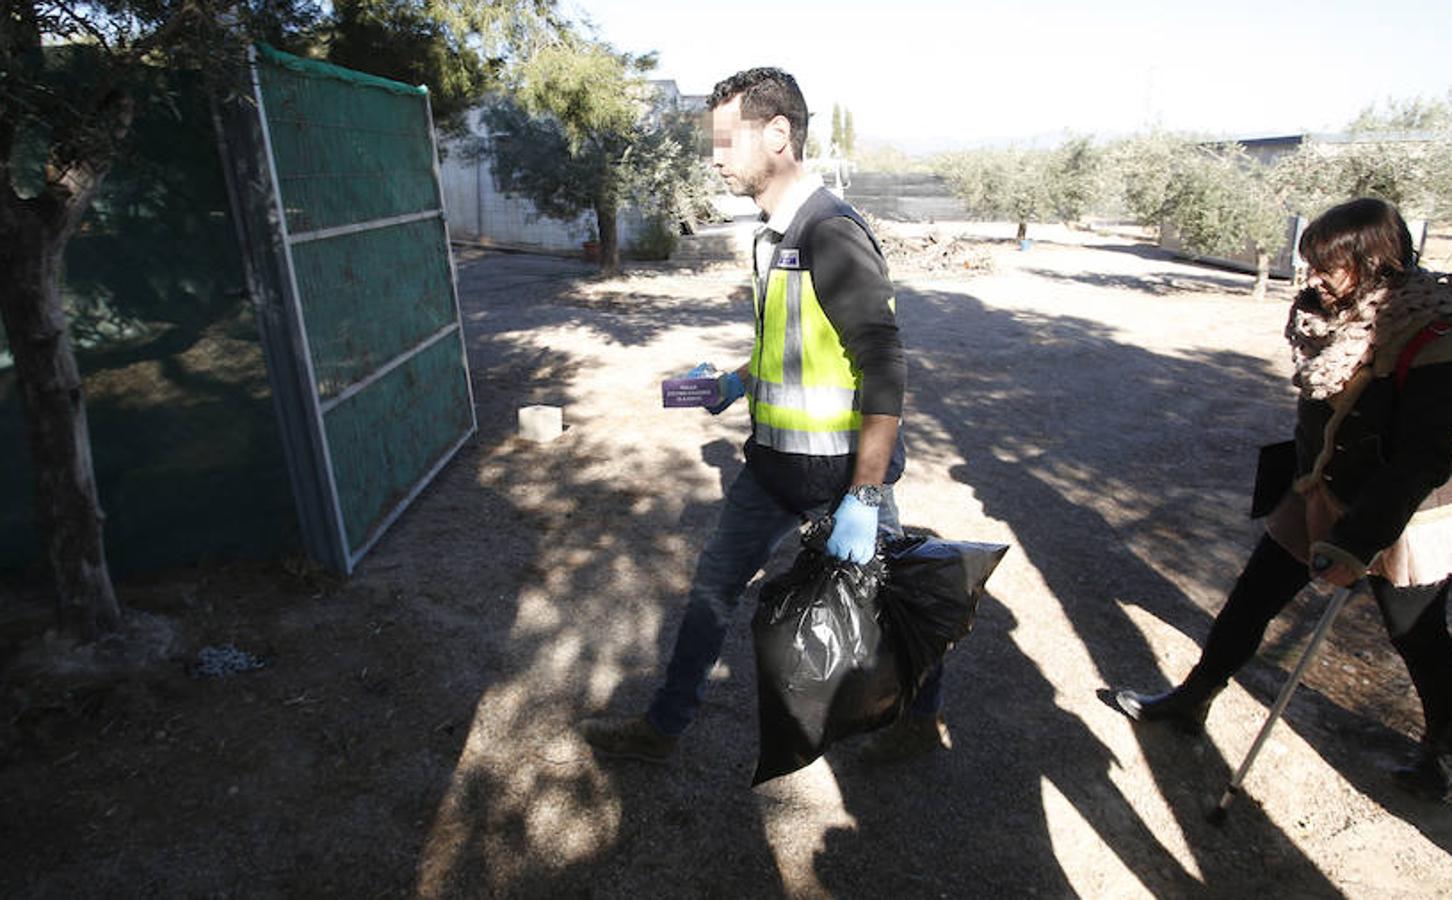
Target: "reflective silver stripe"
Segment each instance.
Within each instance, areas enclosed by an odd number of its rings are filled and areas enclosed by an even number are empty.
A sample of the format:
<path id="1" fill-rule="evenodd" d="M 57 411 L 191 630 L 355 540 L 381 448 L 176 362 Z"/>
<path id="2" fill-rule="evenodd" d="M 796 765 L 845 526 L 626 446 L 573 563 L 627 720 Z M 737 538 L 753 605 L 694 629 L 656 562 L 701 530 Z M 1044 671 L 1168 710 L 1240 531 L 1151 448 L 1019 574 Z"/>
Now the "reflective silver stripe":
<path id="1" fill-rule="evenodd" d="M 802 274 L 800 270 L 790 270 L 785 272 L 786 278 L 786 315 L 782 367 L 782 378 L 785 385 L 801 385 L 803 380 L 802 288 Z"/>
<path id="2" fill-rule="evenodd" d="M 758 444 L 782 452 L 819 456 L 847 455 L 855 452 L 858 431 L 830 432 L 808 432 L 777 428 L 758 421 L 755 425 L 755 440 Z"/>
<path id="3" fill-rule="evenodd" d="M 756 401 L 783 408 L 804 411 L 815 417 L 823 417 L 857 409 L 859 405 L 859 394 L 854 389 L 825 386 L 811 387 L 790 384 L 784 385 L 757 379 L 753 383 L 753 395 Z"/>

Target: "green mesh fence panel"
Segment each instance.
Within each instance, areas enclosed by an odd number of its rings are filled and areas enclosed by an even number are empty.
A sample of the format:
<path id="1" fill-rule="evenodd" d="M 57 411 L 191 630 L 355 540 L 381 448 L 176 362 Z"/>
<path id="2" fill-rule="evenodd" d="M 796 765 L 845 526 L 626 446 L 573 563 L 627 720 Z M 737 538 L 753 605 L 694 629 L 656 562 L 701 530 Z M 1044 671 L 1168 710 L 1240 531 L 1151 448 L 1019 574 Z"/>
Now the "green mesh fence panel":
<path id="1" fill-rule="evenodd" d="M 425 92 L 325 64 L 302 60 L 269 50 L 261 50 L 259 72 L 288 230 L 294 234 L 439 208 L 438 195 L 434 179 L 432 138 Z"/>
<path id="2" fill-rule="evenodd" d="M 327 434 L 333 453 L 334 469 L 350 548 L 360 546 L 389 513 L 401 504 L 422 474 L 450 450 L 455 440 L 472 429 L 470 400 L 465 382 L 459 377 L 460 366 L 458 340 L 443 339 L 388 373 L 370 388 L 343 401 L 326 416 Z"/>
<path id="3" fill-rule="evenodd" d="M 260 48 L 257 59 L 260 105 L 269 136 L 278 201 L 284 213 L 294 301 L 305 337 L 311 384 L 304 386 L 326 460 L 340 562 L 349 570 L 475 428 L 441 199 L 427 96 L 424 91 Z"/>
<path id="4" fill-rule="evenodd" d="M 301 543 L 260 340 L 251 305 L 207 102 L 193 76 L 156 70 L 150 95 L 141 91 L 129 149 L 110 172 L 87 217 L 66 249 L 63 287 L 72 337 L 83 377 L 94 467 L 105 520 L 106 553 L 114 572 L 136 573 L 213 558 L 266 557 L 297 550 Z M 25 569 L 43 556 L 34 515 L 34 478 L 16 374 L 0 341 L 0 569 Z M 78 64 L 69 55 L 55 54 L 65 66 Z"/>
<path id="5" fill-rule="evenodd" d="M 298 244 L 293 250 L 296 277 L 320 396 L 329 398 L 456 321 L 443 220 L 438 218 Z"/>

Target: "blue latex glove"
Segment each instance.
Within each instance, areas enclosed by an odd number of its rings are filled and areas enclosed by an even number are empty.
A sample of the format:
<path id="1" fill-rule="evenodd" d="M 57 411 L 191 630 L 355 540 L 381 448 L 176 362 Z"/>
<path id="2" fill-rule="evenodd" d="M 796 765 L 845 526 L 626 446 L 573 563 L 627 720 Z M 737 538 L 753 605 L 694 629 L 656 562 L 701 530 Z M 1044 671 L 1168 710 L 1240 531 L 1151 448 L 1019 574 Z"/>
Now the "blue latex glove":
<path id="1" fill-rule="evenodd" d="M 735 370 L 721 376 L 718 380 L 718 394 L 721 399 L 716 405 L 705 407 L 713 415 L 718 415 L 725 410 L 738 399 L 744 396 L 745 392 L 743 380 Z"/>
<path id="2" fill-rule="evenodd" d="M 865 505 L 849 494 L 844 497 L 834 514 L 834 527 L 825 547 L 829 555 L 859 564 L 865 564 L 871 561 L 875 554 L 879 509 Z"/>

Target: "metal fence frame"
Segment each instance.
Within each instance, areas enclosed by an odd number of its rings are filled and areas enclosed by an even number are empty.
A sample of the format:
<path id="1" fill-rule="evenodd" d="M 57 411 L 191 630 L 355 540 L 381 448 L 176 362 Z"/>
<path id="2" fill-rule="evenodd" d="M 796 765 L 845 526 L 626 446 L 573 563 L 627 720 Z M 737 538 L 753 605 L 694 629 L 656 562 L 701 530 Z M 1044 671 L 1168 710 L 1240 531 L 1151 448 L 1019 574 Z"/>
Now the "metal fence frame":
<path id="1" fill-rule="evenodd" d="M 477 422 L 453 258 L 447 247 L 447 223 L 433 119 L 426 91 L 420 95 L 430 140 L 436 208 L 303 232 L 290 232 L 261 77 L 258 49 L 249 47 L 250 97 L 234 99 L 219 116 L 219 134 L 233 163 L 228 174 L 248 264 L 248 282 L 252 291 L 305 547 L 311 557 L 333 570 L 349 573 L 475 433 Z M 453 313 L 453 320 L 330 397 L 321 398 L 292 248 L 301 244 L 435 219 L 440 221 Z M 327 414 L 441 341 L 456 339 L 468 400 L 468 427 L 362 538 L 351 546 L 326 421 Z"/>

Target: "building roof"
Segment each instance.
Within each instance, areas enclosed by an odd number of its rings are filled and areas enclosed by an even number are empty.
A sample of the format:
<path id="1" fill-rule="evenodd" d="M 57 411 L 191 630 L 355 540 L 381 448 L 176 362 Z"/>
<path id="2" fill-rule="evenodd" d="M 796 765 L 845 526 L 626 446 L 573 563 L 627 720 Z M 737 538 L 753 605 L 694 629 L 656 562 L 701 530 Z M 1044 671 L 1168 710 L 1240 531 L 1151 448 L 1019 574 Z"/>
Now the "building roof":
<path id="1" fill-rule="evenodd" d="M 1381 132 L 1320 132 L 1256 138 L 1237 138 L 1212 143 L 1227 143 L 1232 140 L 1248 149 L 1268 149 L 1280 147 L 1294 148 L 1308 142 L 1334 144 L 1411 142 L 1416 143 L 1431 142 L 1448 139 L 1444 133 L 1429 131 L 1385 131 Z"/>

